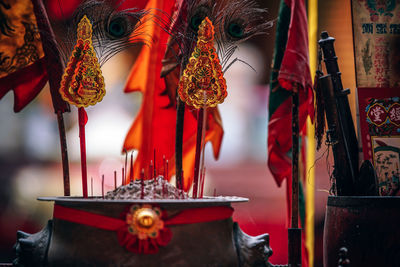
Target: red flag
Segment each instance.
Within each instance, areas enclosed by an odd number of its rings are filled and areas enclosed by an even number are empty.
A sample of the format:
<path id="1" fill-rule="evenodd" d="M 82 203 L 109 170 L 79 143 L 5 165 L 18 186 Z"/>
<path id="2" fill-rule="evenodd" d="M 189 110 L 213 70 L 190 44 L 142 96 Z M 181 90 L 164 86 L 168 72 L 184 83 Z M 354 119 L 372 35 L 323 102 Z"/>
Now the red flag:
<path id="1" fill-rule="evenodd" d="M 54 20 L 66 20 L 71 17 L 74 12 L 78 6 L 87 0 L 70 0 L 66 1 L 56 0 L 46 0 L 46 4 L 48 12 L 50 18 Z M 129 8 L 133 8 L 142 9 L 147 5 L 148 0 L 122 0 L 118 1 L 112 0 L 107 0 L 110 2 L 120 10 L 124 10 Z"/>
<path id="2" fill-rule="evenodd" d="M 292 177 L 292 161 L 291 157 L 292 141 L 292 133 L 291 129 L 292 119 L 292 105 L 291 96 L 292 90 L 298 90 L 299 94 L 299 126 L 301 134 L 305 135 L 306 127 L 306 120 L 309 115 L 313 121 L 314 108 L 313 101 L 312 82 L 309 67 L 308 30 L 306 9 L 304 0 L 282 0 L 277 25 L 274 57 L 273 68 L 270 85 L 271 89 L 269 104 L 268 145 L 268 165 L 279 187 L 284 179 L 287 178 L 287 192 L 288 218 L 291 213 Z M 301 224 L 304 225 L 305 215 L 304 202 L 300 202 L 300 214 Z M 303 252 L 302 262 L 303 266 L 308 266 L 307 256 L 307 252 L 303 242 L 302 248 Z M 303 195 L 302 188 L 299 189 L 300 199 Z"/>
<path id="3" fill-rule="evenodd" d="M 124 144 L 124 150 L 138 149 L 139 153 L 134 166 L 134 174 L 136 178 L 143 168 L 147 172 L 150 162 L 153 158 L 155 148 L 157 152 L 162 158 L 162 155 L 168 156 L 165 151 L 165 146 L 169 144 L 169 131 L 168 118 L 174 116 L 174 110 L 162 110 L 168 103 L 168 97 L 160 95 L 164 88 L 163 81 L 160 77 L 162 65 L 162 60 L 168 38 L 168 34 L 152 20 L 147 22 L 147 35 L 143 36 L 146 40 L 153 40 L 151 46 L 143 46 L 142 50 L 133 67 L 129 76 L 127 84 L 125 88 L 125 92 L 141 91 L 143 95 L 143 99 L 141 108 L 133 124 L 126 137 Z M 162 1 L 164 0 L 150 0 L 145 8 L 156 8 L 164 11 L 171 15 L 174 2 L 174 0 Z M 164 112 L 163 119 L 155 115 L 160 112 Z M 162 166 L 162 161 L 157 161 L 155 166 Z"/>
<path id="4" fill-rule="evenodd" d="M 173 51 L 176 46 L 171 38 L 168 42 L 170 49 L 165 53 L 168 36 L 162 28 L 157 25 L 149 26 L 149 34 L 154 41 L 151 47 L 143 47 L 141 53 L 132 69 L 125 91 L 130 92 L 140 90 L 143 94 L 143 100 L 142 105 L 133 125 L 128 133 L 124 143 L 124 149 L 138 149 L 138 156 L 134 165 L 134 174 L 137 178 L 142 168 L 148 174 L 149 165 L 154 156 L 156 150 L 156 166 L 163 166 L 163 155 L 169 162 L 169 176 L 175 173 L 175 144 L 176 110 L 175 103 L 171 103 L 171 99 L 175 99 L 175 93 L 179 82 L 180 68 L 179 64 L 176 60 L 177 50 Z M 187 107 L 185 113 L 183 144 L 183 163 L 184 177 L 183 186 L 184 190 L 189 190 L 193 180 L 196 137 L 196 118 Z M 217 108 L 207 109 L 206 143 L 211 140 L 214 152 L 214 157 L 218 158 L 223 133 L 222 126 Z M 177 16 L 182 15 L 179 3 L 174 7 L 175 1 L 149 0 L 148 8 L 155 7 L 166 12 Z M 183 1 L 176 1 L 178 3 Z"/>
<path id="5" fill-rule="evenodd" d="M 291 177 L 291 159 L 289 153 L 291 150 L 291 112 L 291 103 L 290 92 L 295 84 L 299 89 L 299 123 L 301 131 L 305 132 L 306 119 L 309 114 L 313 120 L 314 109 L 313 104 L 312 82 L 309 67 L 307 21 L 305 5 L 303 0 L 286 0 L 282 2 L 277 28 L 277 37 L 275 47 L 275 53 L 273 67 L 273 72 L 271 76 L 271 90 L 269 110 L 268 141 L 268 165 L 278 185 L 280 185 L 284 179 Z M 290 17 L 286 16 L 289 12 Z"/>

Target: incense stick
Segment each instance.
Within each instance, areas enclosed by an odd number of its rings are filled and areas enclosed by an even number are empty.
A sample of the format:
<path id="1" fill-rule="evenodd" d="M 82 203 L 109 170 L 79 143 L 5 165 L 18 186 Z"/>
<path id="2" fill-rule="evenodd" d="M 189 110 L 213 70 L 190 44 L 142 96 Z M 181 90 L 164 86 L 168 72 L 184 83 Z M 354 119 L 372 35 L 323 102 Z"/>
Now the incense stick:
<path id="1" fill-rule="evenodd" d="M 203 124 L 202 129 L 203 127 L 202 133 L 201 144 L 201 159 L 200 170 L 202 175 L 200 176 L 201 180 L 200 186 L 201 190 L 201 199 L 203 196 L 203 191 L 205 176 L 205 166 L 204 168 L 205 162 L 205 140 L 206 130 L 207 112 L 207 108 L 204 108 L 204 117 L 202 122 Z M 207 97 L 205 96 L 204 96 L 205 98 Z"/>
<path id="2" fill-rule="evenodd" d="M 127 163 L 128 153 L 126 149 L 124 147 L 125 159 L 125 166 L 124 164 L 125 168 L 125 174 L 124 178 L 125 176 L 125 181 L 127 181 L 127 171 L 128 173 Z"/>
<path id="3" fill-rule="evenodd" d="M 87 121 L 87 117 L 85 109 L 81 106 L 78 110 L 79 131 L 80 144 L 81 160 L 82 185 L 83 197 L 86 198 L 88 197 L 87 180 L 87 173 L 86 154 L 85 133 L 85 125 Z"/>
<path id="4" fill-rule="evenodd" d="M 140 174 L 141 184 L 141 199 L 145 198 L 144 197 L 144 170 L 143 168 Z"/>
<path id="5" fill-rule="evenodd" d="M 202 147 L 202 136 L 203 128 L 204 112 L 204 108 L 200 108 L 198 111 L 197 116 L 197 128 L 196 145 L 195 160 L 194 175 L 193 188 L 193 192 L 192 196 L 193 198 L 197 198 L 198 185 L 200 166 L 200 158 Z"/>
<path id="6" fill-rule="evenodd" d="M 104 173 L 102 176 L 102 197 L 104 200 Z"/>
<path id="7" fill-rule="evenodd" d="M 163 155 L 163 169 L 164 173 L 163 174 L 165 180 L 166 178 L 166 162 L 165 155 Z"/>
<path id="8" fill-rule="evenodd" d="M 114 189 L 118 188 L 117 187 L 117 173 L 118 172 L 114 171 Z"/>
<path id="9" fill-rule="evenodd" d="M 156 161 L 156 151 L 154 148 L 154 160 L 153 158 L 154 162 L 153 160 L 154 164 L 154 178 L 155 178 L 157 174 Z"/>
<path id="10" fill-rule="evenodd" d="M 122 167 L 122 173 L 121 182 L 122 184 L 120 185 L 125 185 L 126 180 L 125 179 L 124 167 Z"/>
<path id="11" fill-rule="evenodd" d="M 169 165 L 169 161 L 167 159 L 166 162 L 166 178 L 164 179 L 169 180 L 169 168 L 168 170 Z"/>
<path id="12" fill-rule="evenodd" d="M 203 171 L 202 172 L 200 186 L 200 198 L 203 198 L 204 186 L 205 180 L 206 168 L 205 168 L 201 170 Z"/>
<path id="13" fill-rule="evenodd" d="M 149 178 L 147 179 L 152 179 L 153 177 L 153 162 L 151 159 L 149 169 Z"/>
<path id="14" fill-rule="evenodd" d="M 131 153 L 130 168 L 130 182 L 134 181 L 133 180 L 133 152 Z"/>

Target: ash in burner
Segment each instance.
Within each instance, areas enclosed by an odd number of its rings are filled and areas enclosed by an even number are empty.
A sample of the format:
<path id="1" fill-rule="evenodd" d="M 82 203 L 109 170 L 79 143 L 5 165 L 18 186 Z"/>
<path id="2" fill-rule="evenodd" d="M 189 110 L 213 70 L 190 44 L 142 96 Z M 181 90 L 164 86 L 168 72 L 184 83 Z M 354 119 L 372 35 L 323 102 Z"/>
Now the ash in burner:
<path id="1" fill-rule="evenodd" d="M 142 181 L 139 179 L 133 181 L 126 185 L 121 186 L 112 191 L 107 192 L 105 199 L 113 200 L 134 199 L 187 199 L 188 197 L 187 193 L 177 188 L 164 179 L 163 176 L 158 176 L 156 179 L 146 180 L 143 181 L 143 193 L 142 190 Z"/>

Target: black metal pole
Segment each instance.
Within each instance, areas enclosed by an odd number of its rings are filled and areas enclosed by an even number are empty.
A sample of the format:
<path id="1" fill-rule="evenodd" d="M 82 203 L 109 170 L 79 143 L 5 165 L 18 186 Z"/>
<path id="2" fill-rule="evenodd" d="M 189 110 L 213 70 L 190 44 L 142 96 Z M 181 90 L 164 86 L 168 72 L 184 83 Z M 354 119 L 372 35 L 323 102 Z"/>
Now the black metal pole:
<path id="1" fill-rule="evenodd" d="M 184 118 L 185 110 L 185 102 L 182 101 L 177 93 L 176 95 L 177 101 L 176 127 L 175 146 L 175 162 L 176 184 L 177 189 L 183 187 L 182 175 L 183 171 L 182 167 L 183 147 Z M 180 67 L 180 77 L 181 77 L 187 65 L 195 40 L 193 33 L 189 31 L 185 35 L 189 41 L 184 47 L 183 51 L 183 55 Z"/>
<path id="2" fill-rule="evenodd" d="M 298 227 L 299 213 L 299 113 L 299 100 L 298 91 L 295 86 L 292 93 L 292 186 L 291 220 L 291 228 L 288 229 L 288 245 L 289 249 L 288 254 L 288 261 L 289 265 L 294 267 L 301 266 L 301 228 Z"/>
<path id="3" fill-rule="evenodd" d="M 333 150 L 335 162 L 334 175 L 336 181 L 337 195 L 351 196 L 357 194 L 356 185 L 358 174 L 358 143 L 352 118 L 351 111 L 347 95 L 351 92 L 349 89 L 344 90 L 342 85 L 341 76 L 334 47 L 335 38 L 329 36 L 327 32 L 321 32 L 321 38 L 318 42 L 323 52 L 325 65 L 327 72 L 330 76 L 332 87 L 328 88 L 332 91 L 328 97 L 333 100 L 334 98 L 334 110 L 327 111 L 326 114 L 335 112 L 335 121 L 329 120 L 327 116 L 328 126 L 333 133 L 336 134 L 337 142 L 333 144 Z"/>
<path id="4" fill-rule="evenodd" d="M 176 182 L 176 186 L 177 188 L 181 188 L 182 184 L 182 164 L 183 138 L 184 118 L 185 108 L 185 104 L 177 95 L 177 106 L 176 125 L 176 129 L 175 150 L 175 160 Z"/>

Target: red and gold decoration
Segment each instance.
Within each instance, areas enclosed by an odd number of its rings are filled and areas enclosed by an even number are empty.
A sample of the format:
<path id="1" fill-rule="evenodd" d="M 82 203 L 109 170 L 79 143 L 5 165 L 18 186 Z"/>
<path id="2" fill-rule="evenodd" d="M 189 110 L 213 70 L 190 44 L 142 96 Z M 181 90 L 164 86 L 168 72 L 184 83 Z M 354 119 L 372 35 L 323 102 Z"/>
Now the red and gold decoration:
<path id="1" fill-rule="evenodd" d="M 153 254 L 158 252 L 160 246 L 166 246 L 171 240 L 173 236 L 171 230 L 168 226 L 176 225 L 200 223 L 229 219 L 233 213 L 233 207 L 221 206 L 199 208 L 185 209 L 170 217 L 167 216 L 167 212 L 159 207 L 148 204 L 136 204 L 127 208 L 127 211 L 121 214 L 122 219 L 110 217 L 67 207 L 55 204 L 54 209 L 53 218 L 58 219 L 110 231 L 116 231 L 118 236 L 118 241 L 121 246 L 134 253 L 149 254 Z"/>
<path id="2" fill-rule="evenodd" d="M 136 205 L 132 206 L 126 216 L 126 222 L 128 225 L 128 231 L 133 235 L 137 235 L 139 239 L 144 240 L 150 238 L 157 238 L 159 235 L 159 231 L 164 228 L 164 223 L 161 219 L 161 213 L 162 215 L 161 209 L 156 207 L 152 208 L 151 205 L 146 204 L 141 207 L 140 205 Z"/>
<path id="3" fill-rule="evenodd" d="M 0 3 L 0 100 L 11 90 L 14 92 L 14 111 L 19 112 L 37 96 L 48 80 L 45 64 L 44 52 L 31 0 L 12 0 Z"/>
<path id="4" fill-rule="evenodd" d="M 59 91 L 63 99 L 69 103 L 74 105 L 79 108 L 79 130 L 81 157 L 82 181 L 82 188 L 84 198 L 88 198 L 87 181 L 86 148 L 85 143 L 85 126 L 87 122 L 87 115 L 84 108 L 90 105 L 94 105 L 102 100 L 105 94 L 105 87 L 104 80 L 96 54 L 92 44 L 92 24 L 85 14 L 77 26 L 77 42 L 75 46 L 66 69 L 62 78 Z"/>
<path id="5" fill-rule="evenodd" d="M 92 43 L 92 25 L 89 20 L 85 15 L 78 24 L 77 33 L 77 41 L 62 79 L 60 87 L 60 93 L 65 101 L 78 107 L 87 107 L 90 105 L 94 105 L 102 100 L 105 94 L 105 86 L 104 81 L 98 60 L 95 53 Z"/>
<path id="6" fill-rule="evenodd" d="M 125 219 L 125 225 L 118 230 L 118 240 L 121 246 L 125 247 L 129 251 L 136 253 L 152 254 L 158 252 L 160 246 L 166 246 L 170 241 L 172 237 L 171 230 L 165 226 L 164 220 L 166 219 L 166 212 L 163 212 L 159 207 L 146 204 L 141 205 L 137 204 L 131 206 L 126 214 L 121 216 Z"/>
<path id="7" fill-rule="evenodd" d="M 213 47 L 214 35 L 214 28 L 212 22 L 206 17 L 199 26 L 197 43 L 180 80 L 178 91 L 180 98 L 188 105 L 193 106 L 197 109 L 203 107 L 214 107 L 223 102 L 227 95 L 226 84 L 218 57 Z"/>
<path id="8" fill-rule="evenodd" d="M 400 99 L 396 96 L 399 88 L 381 88 L 377 89 L 376 87 L 366 88 L 357 88 L 360 119 L 360 135 L 362 143 L 364 160 L 368 160 L 372 162 L 376 172 L 378 184 L 379 195 L 384 196 L 400 196 L 400 190 L 399 182 L 400 172 Z"/>

